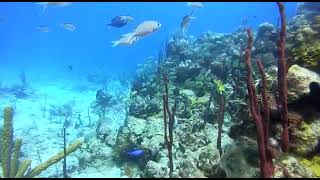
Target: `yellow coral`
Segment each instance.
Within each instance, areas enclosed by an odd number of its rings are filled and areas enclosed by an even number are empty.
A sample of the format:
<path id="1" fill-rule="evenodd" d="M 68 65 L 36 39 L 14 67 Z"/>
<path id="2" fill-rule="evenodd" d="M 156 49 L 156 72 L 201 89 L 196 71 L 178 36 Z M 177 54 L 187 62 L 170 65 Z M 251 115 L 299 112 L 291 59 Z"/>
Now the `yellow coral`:
<path id="1" fill-rule="evenodd" d="M 299 137 L 304 141 L 310 141 L 311 139 L 315 139 L 316 137 L 310 126 L 311 125 L 309 125 L 302 121 L 301 124 L 300 129 L 301 127 L 302 132 L 301 130 L 300 135 Z"/>
<path id="2" fill-rule="evenodd" d="M 201 106 L 205 105 L 209 102 L 210 96 L 211 95 L 206 94 L 208 95 L 205 95 L 201 97 L 197 98 L 193 97 L 190 98 L 191 102 L 191 106 Z"/>
<path id="3" fill-rule="evenodd" d="M 291 50 L 292 55 L 296 62 L 298 64 L 304 67 L 314 69 L 319 69 L 319 61 L 318 61 L 320 58 L 320 41 L 318 41 L 314 43 L 305 43 Z"/>
<path id="4" fill-rule="evenodd" d="M 19 163 L 20 151 L 22 143 L 22 139 L 17 139 L 15 143 L 14 151 L 12 153 L 13 129 L 12 125 L 13 113 L 13 107 L 6 107 L 4 110 L 4 119 L 2 135 L 2 150 L 1 154 L 2 162 L 1 164 L 3 169 L 3 177 L 19 178 L 24 177 L 27 170 L 31 163 L 31 160 L 25 160 Z M 39 165 L 33 169 L 25 176 L 32 177 L 36 176 L 49 167 L 59 161 L 64 157 L 78 149 L 83 144 L 83 138 L 70 144 L 66 149 L 66 154 L 64 154 L 64 151 L 60 151 L 59 153 L 48 160 L 42 164 Z"/>
<path id="5" fill-rule="evenodd" d="M 214 80 L 214 84 L 215 83 L 217 88 L 217 92 L 222 95 L 224 93 L 225 89 L 224 83 L 220 80 Z"/>
<path id="6" fill-rule="evenodd" d="M 299 126 L 296 130 L 292 132 L 292 141 L 296 143 L 297 144 L 297 148 L 294 149 L 294 152 L 301 155 L 305 154 L 310 148 L 310 147 L 314 145 L 314 141 L 315 143 L 317 138 L 317 133 L 315 133 L 311 126 L 303 121 L 302 121 Z"/>
<path id="7" fill-rule="evenodd" d="M 310 160 L 303 158 L 304 159 L 300 159 L 300 164 L 306 168 L 307 169 L 311 171 L 316 177 L 320 177 L 320 156 L 316 156 L 314 157 Z"/>
<path id="8" fill-rule="evenodd" d="M 10 175 L 10 167 L 12 148 L 12 143 L 13 129 L 12 125 L 13 113 L 13 108 L 11 107 L 5 107 L 4 110 L 4 120 L 2 134 L 2 151 L 1 151 L 3 175 L 5 177 L 9 177 Z"/>
<path id="9" fill-rule="evenodd" d="M 19 166 L 19 167 L 15 176 L 15 178 L 20 178 L 24 177 L 24 175 L 31 163 L 31 160 L 23 160 Z"/>
<path id="10" fill-rule="evenodd" d="M 13 155 L 11 162 L 11 163 L 10 177 L 15 177 L 16 174 L 18 170 L 17 167 L 18 169 L 18 163 L 19 165 L 18 161 L 20 160 L 18 160 L 20 156 L 20 151 L 22 143 L 22 139 L 18 138 L 15 143 Z"/>
<path id="11" fill-rule="evenodd" d="M 34 177 L 38 175 L 43 171 L 47 169 L 47 168 L 61 160 L 64 156 L 64 151 L 62 150 L 57 154 L 46 161 L 42 164 L 39 165 L 33 169 L 31 171 L 28 175 L 30 177 Z M 66 152 L 65 156 L 66 156 L 71 153 L 80 148 L 83 142 L 82 140 L 77 140 L 71 144 L 66 148 Z"/>

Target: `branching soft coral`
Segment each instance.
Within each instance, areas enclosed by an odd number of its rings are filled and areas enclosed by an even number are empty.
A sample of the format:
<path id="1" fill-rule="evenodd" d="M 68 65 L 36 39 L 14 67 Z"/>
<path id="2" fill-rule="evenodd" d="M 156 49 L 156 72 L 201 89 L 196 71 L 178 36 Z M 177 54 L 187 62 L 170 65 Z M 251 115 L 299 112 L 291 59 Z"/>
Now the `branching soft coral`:
<path id="1" fill-rule="evenodd" d="M 63 150 L 43 163 L 37 166 L 30 171 L 27 172 L 31 163 L 31 160 L 24 160 L 21 162 L 19 161 L 21 145 L 22 145 L 22 139 L 16 139 L 16 142 L 14 143 L 14 147 L 12 147 L 13 141 L 13 126 L 12 122 L 13 118 L 13 107 L 5 107 L 4 112 L 4 122 L 2 134 L 1 161 L 2 162 L 3 176 L 6 178 L 14 178 L 31 177 L 35 177 L 48 168 L 52 165 L 60 161 L 64 157 L 68 155 L 78 149 L 82 144 L 82 140 L 78 140 L 72 143 L 67 147 L 65 153 Z"/>

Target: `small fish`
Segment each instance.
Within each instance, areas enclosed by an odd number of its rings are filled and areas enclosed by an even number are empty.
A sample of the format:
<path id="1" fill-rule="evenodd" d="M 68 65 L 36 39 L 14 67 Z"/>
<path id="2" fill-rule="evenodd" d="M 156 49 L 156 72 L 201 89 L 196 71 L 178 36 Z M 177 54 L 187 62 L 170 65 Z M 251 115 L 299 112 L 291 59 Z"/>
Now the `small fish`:
<path id="1" fill-rule="evenodd" d="M 204 6 L 202 2 L 187 2 L 187 5 L 192 7 L 195 8 L 203 8 Z"/>
<path id="2" fill-rule="evenodd" d="M 109 24 L 106 25 L 110 26 L 120 28 L 124 26 L 129 22 L 135 21 L 134 20 L 134 18 L 130 16 L 115 16 L 111 21 Z"/>
<path id="3" fill-rule="evenodd" d="M 118 45 L 131 45 L 136 42 L 136 41 L 140 38 L 136 37 L 131 38 L 131 36 L 123 36 L 122 38 L 117 41 L 111 41 L 111 43 L 113 43 L 112 47 L 114 47 Z"/>
<path id="4" fill-rule="evenodd" d="M 130 33 L 122 35 L 124 37 L 129 37 L 129 41 L 130 40 L 135 37 L 139 37 L 140 38 L 148 35 L 156 31 L 162 26 L 160 22 L 152 20 L 146 20 L 148 21 L 144 21 L 137 26 L 132 33 Z"/>
<path id="5" fill-rule="evenodd" d="M 64 23 L 59 25 L 62 25 L 60 26 L 67 30 L 72 31 L 74 31 L 76 28 L 74 24 L 70 23 Z"/>
<path id="6" fill-rule="evenodd" d="M 73 66 L 72 65 L 68 65 L 68 68 L 71 72 L 73 70 Z"/>
<path id="7" fill-rule="evenodd" d="M 71 2 L 40 2 L 36 4 L 43 5 L 43 8 L 42 13 L 44 14 L 48 6 L 66 6 L 71 4 Z"/>
<path id="8" fill-rule="evenodd" d="M 269 140 L 270 145 L 274 148 L 278 148 L 280 146 L 278 141 L 275 139 L 270 137 Z"/>
<path id="9" fill-rule="evenodd" d="M 181 30 L 183 34 L 186 32 L 189 27 L 190 23 L 190 22 L 192 19 L 196 19 L 196 18 L 192 16 L 192 15 L 194 11 L 193 11 L 188 15 L 184 16 L 180 25 Z"/>
<path id="10" fill-rule="evenodd" d="M 47 32 L 45 33 L 50 32 L 50 30 L 48 26 L 38 26 L 36 29 L 42 32 Z"/>
<path id="11" fill-rule="evenodd" d="M 144 155 L 144 151 L 140 149 L 134 148 L 134 149 L 129 151 L 128 153 L 127 151 L 127 155 L 130 157 L 133 157 L 138 158 Z"/>

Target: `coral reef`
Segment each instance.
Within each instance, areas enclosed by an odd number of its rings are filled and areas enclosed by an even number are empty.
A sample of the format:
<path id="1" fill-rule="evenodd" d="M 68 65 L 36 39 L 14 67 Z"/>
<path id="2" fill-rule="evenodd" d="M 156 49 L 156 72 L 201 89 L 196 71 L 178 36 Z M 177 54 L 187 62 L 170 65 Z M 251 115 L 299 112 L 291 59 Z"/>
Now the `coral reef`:
<path id="1" fill-rule="evenodd" d="M 112 160 L 110 155 L 112 151 L 112 148 L 104 143 L 100 140 L 96 138 L 90 138 L 89 140 L 85 140 L 82 146 L 79 150 L 80 151 L 75 152 L 76 157 L 79 159 L 79 166 L 80 170 L 84 169 L 89 166 L 94 167 L 98 167 L 102 165 L 106 161 L 110 161 Z"/>
<path id="2" fill-rule="evenodd" d="M 173 149 L 173 158 L 174 166 L 172 177 L 199 177 L 199 172 L 205 176 L 210 177 L 214 177 L 218 174 L 219 164 L 219 153 L 214 144 L 217 136 L 216 129 L 217 128 L 195 117 L 191 119 L 176 119 L 178 124 L 174 129 L 173 140 L 174 138 Z M 118 161 L 126 162 L 127 158 L 125 152 L 135 147 L 139 149 L 142 149 L 146 152 L 144 157 L 134 162 L 139 164 L 140 168 L 144 169 L 144 177 L 169 177 L 168 164 L 167 149 L 165 146 L 163 133 L 164 131 L 163 118 L 154 116 L 147 119 L 140 119 L 133 117 L 129 117 L 126 124 L 119 132 L 115 146 L 113 149 L 114 155 L 114 159 Z M 222 143 L 223 147 L 230 142 L 227 142 L 228 137 L 224 134 L 222 134 L 223 139 Z M 193 166 L 192 174 L 189 172 Z"/>
<path id="3" fill-rule="evenodd" d="M 96 99 L 92 104 L 91 106 L 100 117 L 105 117 L 106 112 L 106 108 L 107 108 L 114 104 L 115 102 L 116 101 L 112 98 L 114 97 L 107 92 L 110 92 L 103 89 L 101 89 L 96 92 Z"/>
<path id="4" fill-rule="evenodd" d="M 288 56 L 290 64 L 296 64 L 298 65 L 319 73 L 320 72 L 319 65 L 319 59 L 320 53 L 319 49 L 320 47 L 320 43 L 319 39 L 320 35 L 319 27 L 320 23 L 319 13 L 315 11 L 318 7 L 318 3 L 313 3 L 308 2 L 299 4 L 297 12 L 298 15 L 294 17 L 291 23 L 292 24 L 288 29 L 287 47 L 288 51 Z"/>
<path id="5" fill-rule="evenodd" d="M 174 36 L 166 41 L 165 54 L 155 62 L 152 57 L 147 59 L 145 64 L 139 65 L 131 90 L 131 96 L 128 101 L 129 114 L 124 125 L 119 130 L 114 144 L 103 143 L 112 148 L 113 160 L 125 166 L 124 170 L 126 174 L 136 174 L 136 165 L 141 172 L 140 176 L 157 178 L 166 177 L 260 177 L 316 177 L 315 167 L 311 163 L 317 162 L 317 155 L 309 159 L 308 154 L 317 146 L 319 110 L 315 106 L 313 90 L 317 92 L 319 71 L 318 51 L 319 37 L 319 13 L 307 3 L 299 5 L 298 14 L 287 22 L 284 16 L 284 7 L 281 2 L 278 7 L 280 15 L 279 27 L 266 22 L 259 25 L 256 33 L 252 32 L 252 63 L 258 62 L 258 66 L 253 66 L 251 70 L 251 88 L 246 89 L 246 64 L 243 57 L 247 39 L 244 27 L 240 27 L 234 32 L 228 34 L 205 32 L 197 38 Z M 168 151 L 163 133 L 165 129 L 164 116 L 168 115 L 166 110 L 163 115 L 163 93 L 162 72 L 168 72 L 168 85 L 167 96 L 171 97 L 166 106 L 171 107 L 176 103 L 176 111 L 172 128 L 173 135 L 172 152 L 172 166 L 168 168 L 169 160 Z M 129 160 L 125 153 L 134 148 L 140 149 L 145 152 L 143 156 L 133 161 Z M 106 143 L 111 131 L 102 124 L 97 137 Z M 221 94 L 225 99 L 224 116 L 221 115 Z M 219 127 L 221 134 L 221 148 L 217 140 Z M 247 94 L 254 88 L 257 95 Z M 250 114 L 249 98 L 253 104 Z"/>
<path id="6" fill-rule="evenodd" d="M 145 118 L 156 114 L 160 112 L 160 101 L 155 98 L 153 98 L 149 96 L 145 96 L 145 97 L 137 95 L 133 95 L 132 94 L 130 102 L 131 101 L 134 103 L 130 103 L 129 112 L 129 114 L 134 116 L 138 118 Z"/>
<path id="7" fill-rule="evenodd" d="M 294 65 L 289 68 L 288 73 L 288 103 L 289 103 L 293 102 L 310 93 L 309 84 L 312 82 L 316 82 L 320 83 L 320 75 L 306 68 L 301 67 L 298 65 Z"/>
<path id="8" fill-rule="evenodd" d="M 259 170 L 257 167 L 259 166 L 258 161 L 257 146 L 256 141 L 252 140 L 243 137 L 238 139 L 238 140 L 228 147 L 226 151 L 221 158 L 220 163 L 220 167 L 225 171 L 227 179 L 228 178 L 246 178 L 259 177 Z"/>

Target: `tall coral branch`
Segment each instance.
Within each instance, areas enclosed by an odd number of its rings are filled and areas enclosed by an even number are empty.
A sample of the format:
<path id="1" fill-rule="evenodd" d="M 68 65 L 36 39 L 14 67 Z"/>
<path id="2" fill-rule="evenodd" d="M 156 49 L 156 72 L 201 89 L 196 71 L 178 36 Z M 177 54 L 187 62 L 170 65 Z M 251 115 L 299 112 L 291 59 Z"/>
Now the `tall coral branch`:
<path id="1" fill-rule="evenodd" d="M 282 135 L 282 142 L 281 147 L 283 152 L 287 152 L 288 150 L 289 141 L 288 122 L 288 117 L 287 96 L 288 91 L 287 84 L 287 79 L 286 77 L 287 73 L 287 69 L 285 57 L 285 47 L 286 25 L 285 8 L 283 4 L 284 3 L 277 2 L 277 3 L 279 10 L 281 22 L 280 39 L 279 37 L 278 48 L 278 54 L 279 58 L 278 63 L 278 80 L 279 102 L 279 110 L 281 111 L 282 121 L 283 130 Z"/>
<path id="2" fill-rule="evenodd" d="M 163 102 L 164 120 L 164 129 L 165 127 L 164 134 L 165 140 L 167 147 L 168 151 L 169 163 L 169 167 L 170 171 L 169 172 L 169 177 L 172 177 L 173 167 L 173 157 L 172 153 L 173 137 L 173 128 L 175 115 L 176 111 L 177 104 L 176 100 L 170 112 L 169 106 L 168 95 L 168 77 L 166 73 L 163 73 L 163 77 L 165 89 L 165 93 L 163 96 Z M 167 114 L 169 118 L 169 122 L 167 122 Z M 169 134 L 169 140 L 168 137 L 168 132 Z"/>
<path id="3" fill-rule="evenodd" d="M 220 102 L 219 108 L 220 108 L 219 112 L 218 123 L 218 131 L 217 144 L 217 148 L 219 151 L 220 156 L 222 156 L 222 154 L 223 150 L 222 152 L 221 140 L 222 128 L 224 121 L 225 104 L 225 100 L 224 93 L 219 95 L 220 99 L 220 100 L 219 104 Z"/>
<path id="4" fill-rule="evenodd" d="M 221 139 L 222 129 L 224 121 L 225 105 L 225 92 L 219 88 L 218 87 L 219 97 L 219 109 L 220 107 L 218 118 L 218 130 L 217 145 L 217 149 L 219 150 L 220 158 L 222 155 L 222 150 Z M 222 85 L 224 90 L 225 76 L 225 63 L 223 63 L 222 78 L 221 84 L 220 87 Z"/>
<path id="5" fill-rule="evenodd" d="M 252 33 L 250 29 L 247 30 L 248 38 L 248 45 L 246 49 L 245 57 L 245 62 L 247 70 L 247 86 L 249 98 L 249 103 L 250 111 L 255 122 L 256 123 L 257 139 L 259 153 L 260 165 L 260 169 L 262 177 L 267 178 L 271 178 L 273 175 L 274 167 L 272 161 L 272 157 L 270 151 L 267 133 L 268 130 L 266 125 L 269 119 L 262 119 L 257 101 L 257 97 L 256 92 L 254 85 L 252 76 L 251 57 L 252 41 L 253 43 Z M 263 83 L 263 95 L 262 93 L 264 104 L 264 118 L 268 117 L 268 104 L 267 100 L 266 85 L 265 87 L 266 81 L 265 74 L 263 70 L 263 66 L 259 60 L 258 63 Z"/>
<path id="6" fill-rule="evenodd" d="M 269 101 L 267 93 L 267 88 L 266 81 L 267 81 L 265 73 L 264 68 L 260 60 L 257 60 L 256 62 L 259 68 L 259 71 L 261 75 L 262 81 L 262 89 L 263 107 L 263 116 L 264 122 L 263 120 L 264 132 L 264 137 L 269 137 L 269 122 L 270 116 Z M 270 144 L 268 138 L 265 138 L 265 147 L 269 147 Z"/>
<path id="7" fill-rule="evenodd" d="M 11 157 L 12 153 L 13 135 L 13 122 L 12 124 L 13 116 L 13 108 L 11 107 L 6 107 L 5 106 L 3 119 L 4 119 L 2 135 L 2 148 L 1 152 L 2 162 L 3 176 L 6 177 L 10 177 Z"/>

